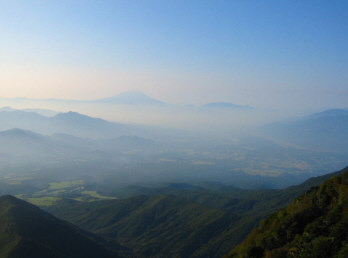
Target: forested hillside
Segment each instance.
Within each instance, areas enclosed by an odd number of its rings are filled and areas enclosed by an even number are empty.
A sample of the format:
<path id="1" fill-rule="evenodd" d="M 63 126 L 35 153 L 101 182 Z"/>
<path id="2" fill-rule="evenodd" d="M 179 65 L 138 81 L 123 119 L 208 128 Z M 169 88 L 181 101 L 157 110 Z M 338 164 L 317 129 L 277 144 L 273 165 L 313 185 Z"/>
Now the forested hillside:
<path id="1" fill-rule="evenodd" d="M 249 235 L 244 242 L 234 249 L 229 255 L 229 257 L 293 257 L 348 257 L 348 170 L 346 169 L 344 174 L 328 180 L 323 184 L 318 187 L 314 187 L 296 199 L 287 207 L 273 214 L 261 222 L 260 226 Z"/>
<path id="2" fill-rule="evenodd" d="M 120 257 L 114 250 L 122 249 L 116 242 L 112 243 L 107 243 L 101 238 L 82 230 L 71 224 L 56 218 L 33 205 L 8 195 L 0 197 L 0 257 L 22 258 L 53 257 L 91 258 L 98 257 Z"/>
<path id="3" fill-rule="evenodd" d="M 184 257 L 220 257 L 225 254 L 244 239 L 251 230 L 259 223 L 260 219 L 285 206 L 292 200 L 312 187 L 320 184 L 330 177 L 344 172 L 342 171 L 310 179 L 299 185 L 280 190 L 245 190 L 232 187 L 216 187 L 210 190 L 199 187 L 178 184 L 156 189 L 140 188 L 136 191 L 148 194 L 129 198 L 91 202 L 82 202 L 70 199 L 64 199 L 50 206 L 44 207 L 47 211 L 84 229 L 109 239 L 117 241 L 133 250 L 134 254 L 140 257 L 163 257 L 167 256 Z"/>

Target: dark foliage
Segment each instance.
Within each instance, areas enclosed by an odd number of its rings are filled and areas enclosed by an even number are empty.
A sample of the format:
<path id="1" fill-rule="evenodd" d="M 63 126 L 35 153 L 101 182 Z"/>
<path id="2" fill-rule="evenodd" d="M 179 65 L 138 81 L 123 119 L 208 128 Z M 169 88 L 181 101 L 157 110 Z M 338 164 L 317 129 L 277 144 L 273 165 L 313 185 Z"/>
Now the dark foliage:
<path id="1" fill-rule="evenodd" d="M 0 197 L 0 257 L 20 258 L 25 257 L 29 258 L 33 257 L 92 257 L 119 257 L 115 252 L 105 246 L 102 239 L 90 233 L 84 231 L 71 224 L 58 219 L 47 213 L 35 206 L 12 196 L 7 195 Z M 117 248 L 116 242 L 112 247 Z"/>
<path id="2" fill-rule="evenodd" d="M 287 207 L 273 214 L 261 222 L 260 226 L 256 229 L 246 238 L 244 242 L 235 248 L 229 255 L 229 257 L 323 257 L 348 257 L 348 169 L 345 169 L 345 173 L 328 180 L 323 184 L 318 187 L 314 187 L 296 199 Z"/>

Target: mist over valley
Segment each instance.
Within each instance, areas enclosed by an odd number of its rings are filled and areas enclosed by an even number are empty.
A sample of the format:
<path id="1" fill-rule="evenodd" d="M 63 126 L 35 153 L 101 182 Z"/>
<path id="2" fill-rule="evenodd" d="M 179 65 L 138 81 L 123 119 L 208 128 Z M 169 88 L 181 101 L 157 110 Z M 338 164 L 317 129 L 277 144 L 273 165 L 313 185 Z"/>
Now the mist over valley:
<path id="1" fill-rule="evenodd" d="M 347 258 L 348 251 L 348 1 L 97 1 L 47 1 L 27 0 L 23 1 L 0 1 L 0 258 L 222 258 Z"/>

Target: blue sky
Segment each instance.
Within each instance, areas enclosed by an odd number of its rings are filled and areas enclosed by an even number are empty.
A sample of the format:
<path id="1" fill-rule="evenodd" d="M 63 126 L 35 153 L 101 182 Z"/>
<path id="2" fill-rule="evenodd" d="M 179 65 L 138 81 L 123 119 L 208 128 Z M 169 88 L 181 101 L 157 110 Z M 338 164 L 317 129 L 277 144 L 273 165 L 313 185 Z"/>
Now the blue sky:
<path id="1" fill-rule="evenodd" d="M 348 85 L 348 1 L 342 1 L 0 1 L 0 74 L 0 95 L 4 97 L 38 97 L 79 98 L 84 99 L 109 96 L 128 90 L 138 90 L 168 102 L 197 104 L 212 101 L 226 101 L 263 107 L 288 107 L 294 105 L 306 108 L 347 107 Z"/>

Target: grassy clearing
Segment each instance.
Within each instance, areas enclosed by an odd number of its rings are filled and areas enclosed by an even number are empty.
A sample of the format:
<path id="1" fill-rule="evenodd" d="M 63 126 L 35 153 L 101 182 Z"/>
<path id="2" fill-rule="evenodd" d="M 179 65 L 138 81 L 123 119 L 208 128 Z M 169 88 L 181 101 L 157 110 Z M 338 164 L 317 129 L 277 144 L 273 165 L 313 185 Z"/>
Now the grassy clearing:
<path id="1" fill-rule="evenodd" d="M 56 202 L 62 199 L 63 198 L 49 196 L 45 196 L 45 197 L 32 198 L 28 198 L 25 200 L 35 205 L 42 206 L 48 206 L 52 205 Z"/>
<path id="2" fill-rule="evenodd" d="M 82 191 L 81 194 L 88 195 L 91 197 L 99 199 L 118 199 L 115 197 L 105 196 L 101 195 L 95 191 Z"/>
<path id="3" fill-rule="evenodd" d="M 49 189 L 53 190 L 58 189 L 70 188 L 70 187 L 83 185 L 84 183 L 84 181 L 82 180 L 77 180 L 73 181 L 68 181 L 54 182 L 50 183 L 50 185 Z"/>
<path id="4" fill-rule="evenodd" d="M 53 195 L 57 195 L 66 193 L 66 190 L 62 189 L 58 189 L 60 190 L 54 190 L 49 192 L 49 194 Z"/>
<path id="5" fill-rule="evenodd" d="M 5 182 L 10 185 L 18 185 L 22 184 L 22 182 L 18 180 L 13 180 Z"/>

